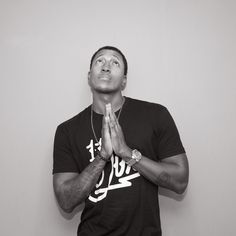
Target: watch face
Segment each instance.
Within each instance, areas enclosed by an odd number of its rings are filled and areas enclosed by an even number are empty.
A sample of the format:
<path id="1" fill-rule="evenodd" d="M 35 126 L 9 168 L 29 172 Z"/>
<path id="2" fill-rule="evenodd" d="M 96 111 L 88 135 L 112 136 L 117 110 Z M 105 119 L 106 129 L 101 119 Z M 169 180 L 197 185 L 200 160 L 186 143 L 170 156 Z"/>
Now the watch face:
<path id="1" fill-rule="evenodd" d="M 131 158 L 133 158 L 137 161 L 139 161 L 140 160 L 142 155 L 141 154 L 138 150 L 134 149 L 132 155 L 133 153 L 133 157 Z"/>

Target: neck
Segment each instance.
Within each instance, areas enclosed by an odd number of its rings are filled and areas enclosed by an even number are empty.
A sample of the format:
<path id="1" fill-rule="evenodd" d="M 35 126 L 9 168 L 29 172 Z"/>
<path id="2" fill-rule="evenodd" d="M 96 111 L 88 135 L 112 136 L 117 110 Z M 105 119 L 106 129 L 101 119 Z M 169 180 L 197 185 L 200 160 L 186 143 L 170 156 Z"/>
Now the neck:
<path id="1" fill-rule="evenodd" d="M 93 93 L 93 102 L 92 107 L 93 105 L 93 110 L 97 113 L 101 114 L 105 114 L 105 105 L 109 103 L 111 104 L 112 108 L 114 111 L 115 112 L 120 109 L 123 104 L 123 99 L 124 99 L 121 93 L 115 94 L 101 94 Z"/>

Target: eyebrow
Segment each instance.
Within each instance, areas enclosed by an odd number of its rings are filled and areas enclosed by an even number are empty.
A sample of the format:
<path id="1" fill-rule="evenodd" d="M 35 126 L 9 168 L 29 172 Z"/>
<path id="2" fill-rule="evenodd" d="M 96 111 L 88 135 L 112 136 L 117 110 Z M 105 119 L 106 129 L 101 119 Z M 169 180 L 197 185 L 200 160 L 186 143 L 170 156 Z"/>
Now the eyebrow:
<path id="1" fill-rule="evenodd" d="M 119 57 L 114 54 L 111 55 L 116 58 L 118 61 L 122 61 Z M 96 60 L 100 57 L 104 55 L 105 54 L 98 54 L 98 56 L 94 59 Z"/>

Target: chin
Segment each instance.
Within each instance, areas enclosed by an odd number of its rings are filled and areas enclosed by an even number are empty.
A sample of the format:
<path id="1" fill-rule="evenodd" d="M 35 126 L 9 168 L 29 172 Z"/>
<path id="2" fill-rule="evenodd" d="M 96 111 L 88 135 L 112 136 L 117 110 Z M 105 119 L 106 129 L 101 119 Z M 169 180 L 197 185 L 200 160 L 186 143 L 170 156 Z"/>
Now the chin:
<path id="1" fill-rule="evenodd" d="M 101 87 L 103 88 L 100 87 L 98 88 L 94 88 L 94 91 L 98 92 L 96 93 L 110 94 L 118 92 L 120 89 L 109 88 L 105 87 L 107 88 Z"/>

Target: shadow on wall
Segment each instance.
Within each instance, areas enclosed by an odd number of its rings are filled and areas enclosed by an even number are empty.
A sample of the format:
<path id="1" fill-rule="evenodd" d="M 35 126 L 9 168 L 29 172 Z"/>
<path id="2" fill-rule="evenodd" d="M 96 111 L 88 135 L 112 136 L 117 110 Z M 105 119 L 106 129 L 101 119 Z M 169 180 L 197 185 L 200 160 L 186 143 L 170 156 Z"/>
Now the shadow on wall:
<path id="1" fill-rule="evenodd" d="M 174 192 L 164 188 L 159 187 L 159 195 L 169 198 L 170 198 L 177 201 L 182 201 L 185 197 L 187 195 L 188 187 L 187 190 L 182 194 L 178 194 Z"/>

